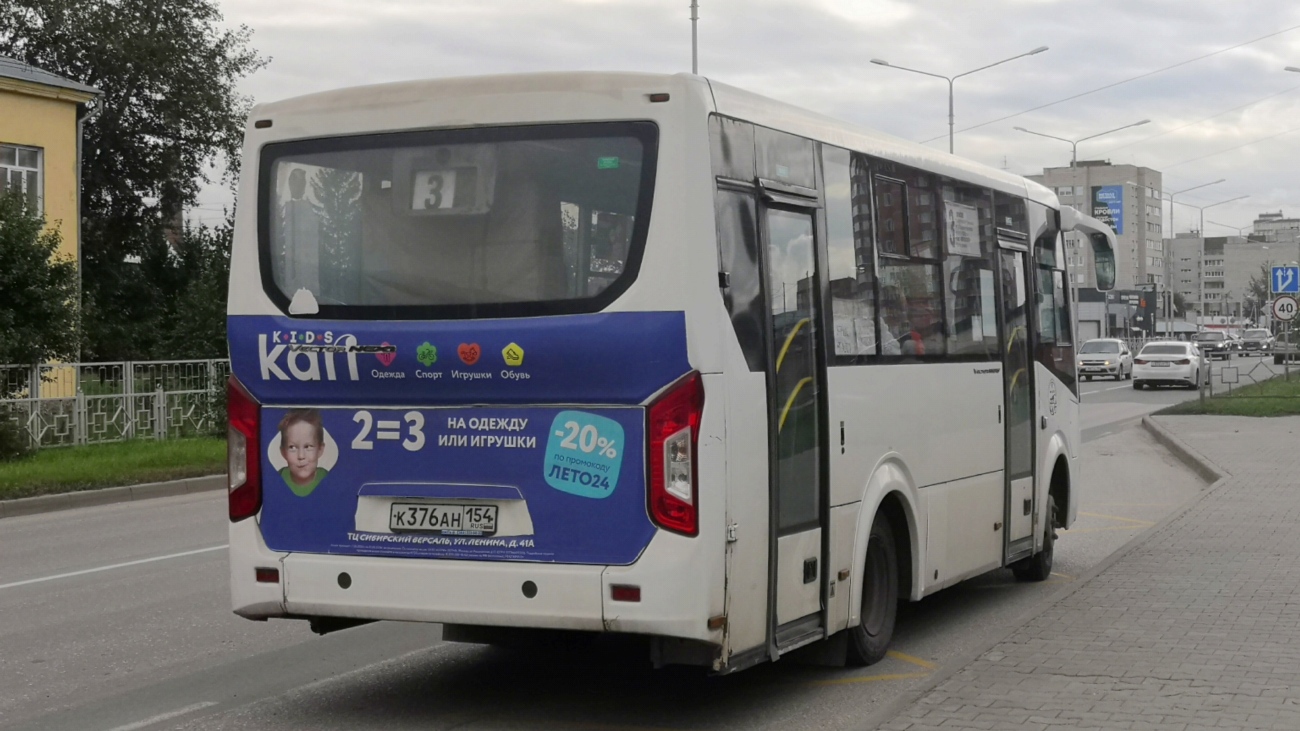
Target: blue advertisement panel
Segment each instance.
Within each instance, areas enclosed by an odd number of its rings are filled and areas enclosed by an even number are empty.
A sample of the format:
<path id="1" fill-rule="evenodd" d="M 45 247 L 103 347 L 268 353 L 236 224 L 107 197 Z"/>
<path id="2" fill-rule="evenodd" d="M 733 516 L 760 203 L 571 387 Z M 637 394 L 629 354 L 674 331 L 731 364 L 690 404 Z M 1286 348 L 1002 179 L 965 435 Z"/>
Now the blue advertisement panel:
<path id="1" fill-rule="evenodd" d="M 233 374 L 262 404 L 382 405 L 547 404 L 638 404 L 691 369 L 687 358 L 684 312 L 628 312 L 511 319 L 431 321 L 329 321 L 270 316 L 230 316 L 227 324 Z"/>
<path id="2" fill-rule="evenodd" d="M 1118 185 L 1114 186 L 1092 186 L 1092 194 L 1093 208 L 1092 217 L 1109 225 L 1117 235 L 1123 235 L 1123 186 Z"/>
<path id="3" fill-rule="evenodd" d="M 644 408 L 636 407 L 591 408 L 525 407 L 444 408 L 265 408 L 262 413 L 263 508 L 260 526 L 267 545 L 277 551 L 425 558 L 530 561 L 610 565 L 630 565 L 648 544 L 655 530 L 646 513 Z"/>

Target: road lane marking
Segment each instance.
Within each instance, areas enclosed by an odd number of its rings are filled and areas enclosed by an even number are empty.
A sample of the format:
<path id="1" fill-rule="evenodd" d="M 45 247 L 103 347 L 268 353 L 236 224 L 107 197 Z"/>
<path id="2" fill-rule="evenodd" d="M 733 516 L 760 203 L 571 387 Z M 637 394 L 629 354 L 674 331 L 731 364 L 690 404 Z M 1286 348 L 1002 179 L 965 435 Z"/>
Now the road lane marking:
<path id="1" fill-rule="evenodd" d="M 78 576 L 160 561 L 205 553 L 228 548 L 228 543 L 217 546 L 165 555 L 105 566 L 15 582 L 0 585 L 0 590 Z"/>
<path id="2" fill-rule="evenodd" d="M 1051 572 L 1050 576 L 1060 577 L 1072 581 L 1075 577 L 1064 573 L 1056 572 Z"/>
<path id="3" fill-rule="evenodd" d="M 115 727 L 108 731 L 137 731 L 146 727 L 216 705 L 218 703 L 211 701 L 198 703 L 132 723 Z"/>
<path id="4" fill-rule="evenodd" d="M 890 657 L 919 666 L 927 670 L 933 671 L 938 667 L 934 664 L 924 660 L 901 652 L 890 650 L 886 654 Z"/>
<path id="5" fill-rule="evenodd" d="M 827 686 L 852 684 L 894 680 L 913 679 L 929 677 L 932 674 L 928 672 L 918 672 L 914 673 L 905 673 L 863 676 L 859 676 L 832 680 L 818 681 L 814 681 L 809 685 L 818 686 Z"/>
<path id="6" fill-rule="evenodd" d="M 1145 527 L 1153 526 L 1155 523 L 1151 521 L 1142 520 L 1110 515 L 1079 511 L 1079 515 L 1081 515 L 1125 522 Z"/>
<path id="7" fill-rule="evenodd" d="M 1122 531 L 1128 531 L 1139 530 L 1149 527 L 1155 523 L 1147 525 L 1125 525 L 1105 527 L 1077 529 L 1068 531 L 1068 534 L 1073 535 L 1099 532 Z"/>
<path id="8" fill-rule="evenodd" d="M 1128 388 L 1132 386 L 1120 385 L 1102 389 L 1094 390 L 1090 390 L 1080 391 L 1085 395 L 1096 394 L 1109 391 L 1118 390 Z"/>

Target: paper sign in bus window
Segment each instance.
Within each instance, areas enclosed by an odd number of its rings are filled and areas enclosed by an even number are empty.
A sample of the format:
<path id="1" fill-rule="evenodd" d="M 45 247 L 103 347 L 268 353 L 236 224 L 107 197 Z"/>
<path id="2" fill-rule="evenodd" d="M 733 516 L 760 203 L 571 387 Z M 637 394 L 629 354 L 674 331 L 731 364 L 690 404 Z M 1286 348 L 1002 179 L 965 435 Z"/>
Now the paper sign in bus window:
<path id="1" fill-rule="evenodd" d="M 287 412 L 280 422 L 276 434 L 268 445 L 267 454 L 271 463 L 290 490 L 299 497 L 307 497 L 312 493 L 335 465 L 338 453 L 337 446 L 323 426 L 320 413 L 314 409 L 295 409 Z"/>
<path id="2" fill-rule="evenodd" d="M 625 444 L 623 427 L 617 422 L 599 415 L 577 411 L 563 411 L 556 415 L 551 425 L 543 467 L 546 482 L 555 489 L 583 497 L 601 499 L 610 496 L 617 486 Z"/>

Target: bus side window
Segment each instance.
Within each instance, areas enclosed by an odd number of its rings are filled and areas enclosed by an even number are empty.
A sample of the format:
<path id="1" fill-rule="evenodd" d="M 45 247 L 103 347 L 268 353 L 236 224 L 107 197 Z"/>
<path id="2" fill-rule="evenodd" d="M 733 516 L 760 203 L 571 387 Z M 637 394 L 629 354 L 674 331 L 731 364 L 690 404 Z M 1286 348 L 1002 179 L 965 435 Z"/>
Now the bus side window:
<path id="1" fill-rule="evenodd" d="M 721 293 L 736 336 L 751 372 L 765 371 L 766 356 L 764 349 L 764 309 L 759 268 L 759 255 L 755 199 L 752 193 L 719 189 L 715 195 L 715 201 L 720 272 L 727 274 L 727 286 L 723 287 Z"/>
<path id="2" fill-rule="evenodd" d="M 855 364 L 879 353 L 875 317 L 875 288 L 871 217 L 870 180 L 865 161 L 859 155 L 851 160 L 849 151 L 823 145 L 823 164 L 827 228 L 828 271 L 830 286 L 834 364 Z"/>
<path id="3" fill-rule="evenodd" d="M 931 178 L 909 167 L 888 161 L 868 158 L 874 174 L 872 180 L 875 208 L 875 241 L 878 261 L 879 313 L 878 324 L 882 355 L 909 358 L 941 356 L 946 354 L 946 338 L 943 273 L 938 244 L 934 239 L 933 191 L 928 189 Z M 928 243 L 922 232 L 928 227 L 916 206 L 929 208 L 931 237 Z M 912 193 L 908 181 L 915 182 L 920 189 Z"/>
<path id="4" fill-rule="evenodd" d="M 996 242 L 991 191 L 945 179 L 942 189 L 944 204 L 943 242 L 945 249 L 945 277 L 949 289 L 947 298 L 948 352 L 953 356 L 995 359 L 998 353 L 995 271 L 992 257 Z"/>

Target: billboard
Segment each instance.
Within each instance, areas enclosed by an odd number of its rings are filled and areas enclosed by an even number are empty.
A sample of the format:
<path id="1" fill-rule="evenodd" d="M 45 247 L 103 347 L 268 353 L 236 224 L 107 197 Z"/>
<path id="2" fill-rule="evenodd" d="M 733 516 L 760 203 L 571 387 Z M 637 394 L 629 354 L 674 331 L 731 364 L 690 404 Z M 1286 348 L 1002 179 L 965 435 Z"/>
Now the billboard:
<path id="1" fill-rule="evenodd" d="M 1112 186 L 1093 186 L 1091 190 L 1092 196 L 1092 217 L 1110 225 L 1117 235 L 1123 235 L 1123 185 L 1114 185 Z"/>

